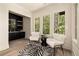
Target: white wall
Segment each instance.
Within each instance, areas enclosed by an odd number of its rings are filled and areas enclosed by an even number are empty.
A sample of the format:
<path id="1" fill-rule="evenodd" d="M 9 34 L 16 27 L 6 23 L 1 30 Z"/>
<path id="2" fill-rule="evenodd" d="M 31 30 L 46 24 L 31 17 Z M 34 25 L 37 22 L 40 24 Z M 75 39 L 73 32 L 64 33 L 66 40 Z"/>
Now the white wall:
<path id="1" fill-rule="evenodd" d="M 65 36 L 66 36 L 64 48 L 69 49 L 71 50 L 72 48 L 72 41 L 71 28 L 72 12 L 73 7 L 72 9 L 73 5 L 74 4 L 69 4 L 65 3 L 67 4 L 62 3 L 64 4 L 60 3 L 62 4 L 56 3 L 58 4 L 54 3 L 56 4 L 52 4 L 46 7 L 33 12 L 32 15 L 33 16 L 32 19 L 33 17 L 32 24 L 32 31 L 34 31 L 34 18 L 39 16 L 41 18 L 40 21 L 41 19 L 40 26 L 41 26 L 40 31 L 42 33 L 43 26 L 42 28 L 43 20 L 43 16 L 50 14 L 51 19 L 50 20 L 50 35 L 53 35 L 54 33 L 54 13 L 61 12 L 61 11 L 65 11 Z"/>
<path id="2" fill-rule="evenodd" d="M 79 50 L 79 5 L 78 3 L 77 15 L 77 40 L 78 52 Z M 78 54 L 79 56 L 79 53 Z"/>
<path id="3" fill-rule="evenodd" d="M 7 9 L 14 12 L 19 14 L 22 15 L 29 17 L 31 17 L 31 12 L 28 10 L 16 4 L 12 3 L 11 4 L 9 3 L 7 4 L 5 5 L 7 5 Z"/>
<path id="4" fill-rule="evenodd" d="M 25 38 L 29 38 L 29 37 L 31 34 L 31 19 L 27 17 L 23 17 L 23 31 L 24 31 L 26 35 L 25 34 Z"/>
<path id="5" fill-rule="evenodd" d="M 9 48 L 9 44 L 8 33 L 8 19 L 9 21 L 8 16 L 9 18 L 8 14 L 9 10 L 24 16 L 31 17 L 31 14 L 29 10 L 28 12 L 28 10 L 23 8 L 16 4 L 0 4 L 0 51 L 4 50 L 8 48 Z"/>
<path id="6" fill-rule="evenodd" d="M 76 18 L 72 19 L 72 50 L 74 55 L 79 56 L 79 25 L 78 27 L 79 23 L 79 5 L 78 3 L 77 12 L 78 13 L 73 14 L 73 16 L 77 15 L 77 40 L 75 37 L 75 22 Z"/>
<path id="7" fill-rule="evenodd" d="M 8 11 L 6 6 L 4 5 L 6 4 L 0 4 L 0 51 L 3 50 L 7 49 L 8 47 L 9 49 L 8 40 Z"/>

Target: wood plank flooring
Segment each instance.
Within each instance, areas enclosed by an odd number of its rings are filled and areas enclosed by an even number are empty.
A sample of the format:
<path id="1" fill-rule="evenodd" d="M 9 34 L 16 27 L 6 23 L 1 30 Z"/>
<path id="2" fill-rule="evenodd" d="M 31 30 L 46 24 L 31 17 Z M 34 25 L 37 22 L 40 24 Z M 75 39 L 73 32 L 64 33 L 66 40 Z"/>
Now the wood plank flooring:
<path id="1" fill-rule="evenodd" d="M 10 48 L 3 51 L 0 51 L 0 56 L 17 56 L 19 51 L 23 49 L 26 45 L 27 44 L 26 39 L 19 39 L 11 41 L 10 42 Z M 72 56 L 72 52 L 68 50 L 64 49 L 64 55 L 62 53 L 61 49 L 57 49 L 56 56 L 68 56 Z"/>

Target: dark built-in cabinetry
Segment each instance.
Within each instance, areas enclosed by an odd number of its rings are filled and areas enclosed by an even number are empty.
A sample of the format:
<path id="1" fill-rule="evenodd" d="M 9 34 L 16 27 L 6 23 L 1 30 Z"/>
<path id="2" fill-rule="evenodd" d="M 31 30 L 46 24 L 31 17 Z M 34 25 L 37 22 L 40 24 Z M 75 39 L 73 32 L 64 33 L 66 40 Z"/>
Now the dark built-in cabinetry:
<path id="1" fill-rule="evenodd" d="M 23 28 L 23 17 L 10 13 L 9 14 L 9 31 L 21 31 Z"/>
<path id="2" fill-rule="evenodd" d="M 21 31 L 23 30 L 23 17 L 9 12 L 9 40 L 20 39 L 21 38 L 25 38 L 25 32 Z"/>
<path id="3" fill-rule="evenodd" d="M 9 39 L 10 41 L 16 39 L 24 38 L 25 36 L 25 32 L 18 32 L 14 31 L 16 32 L 9 32 Z"/>

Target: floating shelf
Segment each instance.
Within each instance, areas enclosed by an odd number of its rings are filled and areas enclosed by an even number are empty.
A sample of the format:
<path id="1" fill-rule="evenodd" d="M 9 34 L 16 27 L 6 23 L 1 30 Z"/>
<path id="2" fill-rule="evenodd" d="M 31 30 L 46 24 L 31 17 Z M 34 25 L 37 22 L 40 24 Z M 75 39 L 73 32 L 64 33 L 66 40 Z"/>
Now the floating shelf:
<path id="1" fill-rule="evenodd" d="M 23 22 L 21 21 L 16 21 L 19 22 Z"/>
<path id="2" fill-rule="evenodd" d="M 16 25 L 19 26 L 23 26 L 21 25 Z"/>

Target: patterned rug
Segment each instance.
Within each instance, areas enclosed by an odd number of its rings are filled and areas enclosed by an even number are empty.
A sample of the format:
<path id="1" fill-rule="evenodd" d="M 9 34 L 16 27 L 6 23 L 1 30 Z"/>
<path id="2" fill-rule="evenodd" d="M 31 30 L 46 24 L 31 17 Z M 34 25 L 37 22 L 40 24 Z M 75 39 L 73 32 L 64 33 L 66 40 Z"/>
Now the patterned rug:
<path id="1" fill-rule="evenodd" d="M 23 50 L 19 51 L 19 55 L 17 56 L 52 56 L 53 54 L 53 48 L 52 48 L 49 46 L 42 46 L 41 43 L 40 43 L 36 41 L 27 41 L 26 44 L 26 46 Z"/>

